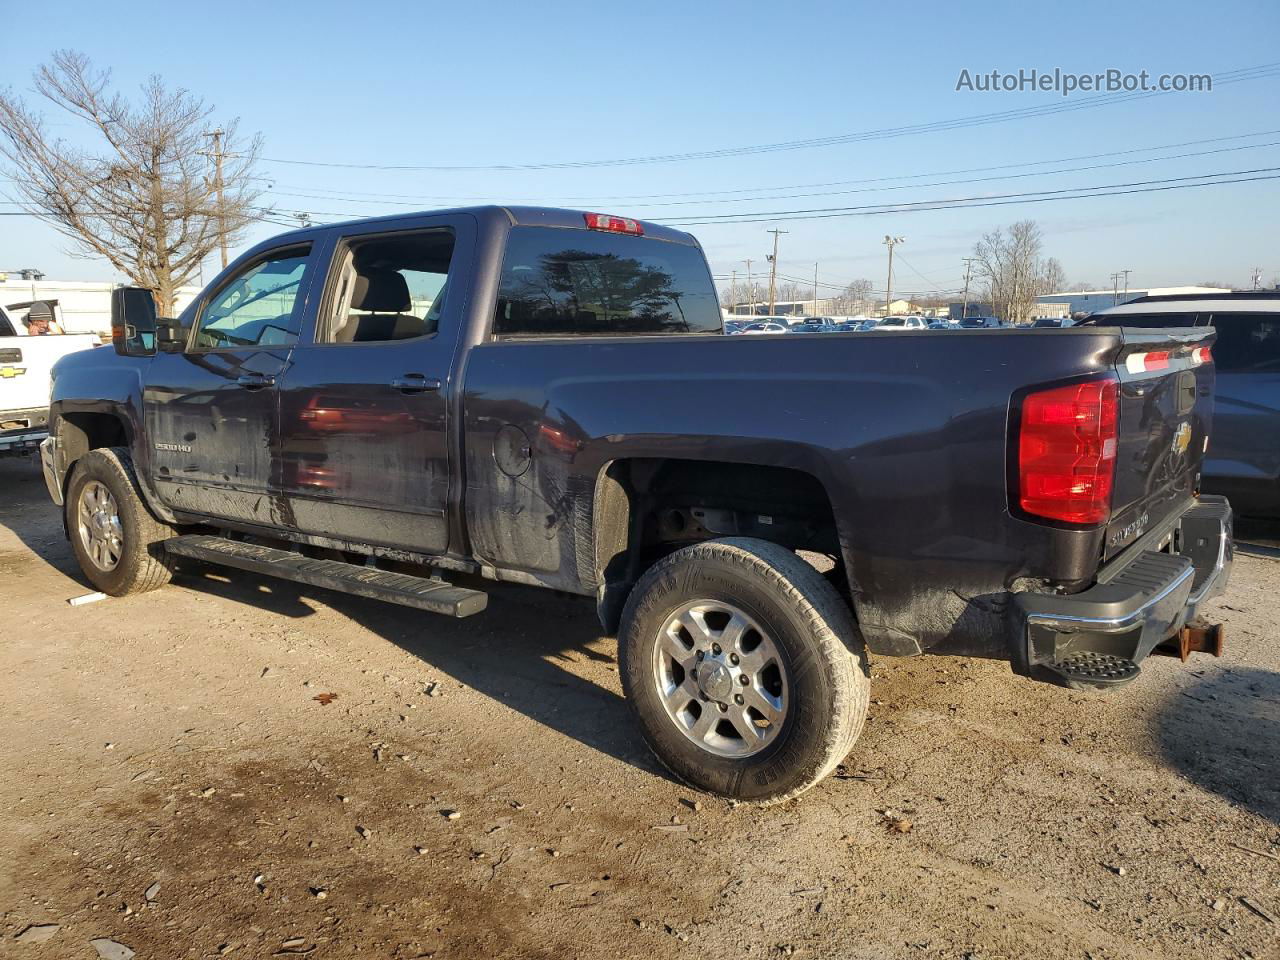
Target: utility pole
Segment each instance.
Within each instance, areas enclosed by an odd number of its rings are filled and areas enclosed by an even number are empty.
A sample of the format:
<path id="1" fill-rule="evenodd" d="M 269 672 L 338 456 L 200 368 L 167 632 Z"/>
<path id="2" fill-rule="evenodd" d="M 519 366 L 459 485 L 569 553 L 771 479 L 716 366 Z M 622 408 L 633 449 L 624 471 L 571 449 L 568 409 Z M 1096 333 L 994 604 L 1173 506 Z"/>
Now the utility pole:
<path id="1" fill-rule="evenodd" d="M 755 290 L 751 272 L 751 265 L 752 261 L 748 258 L 745 262 L 746 264 L 747 280 L 749 291 L 751 314 L 754 318 L 756 314 Z"/>
<path id="2" fill-rule="evenodd" d="M 1128 298 L 1129 284 L 1128 280 L 1129 276 L 1132 271 L 1129 269 L 1122 270 L 1124 281 L 1124 299 L 1127 303 Z"/>
<path id="3" fill-rule="evenodd" d="M 893 253 L 895 245 L 905 242 L 905 238 L 886 235 L 883 242 L 888 248 L 888 273 L 886 289 L 885 314 L 887 317 L 890 313 L 892 298 L 893 268 Z"/>
<path id="4" fill-rule="evenodd" d="M 768 231 L 773 234 L 773 253 L 769 256 L 770 268 L 769 295 L 769 316 L 774 315 L 775 305 L 775 289 L 777 258 L 779 235 L 790 232 L 774 228 Z"/>
<path id="5" fill-rule="evenodd" d="M 1110 275 L 1110 278 L 1113 282 L 1113 306 L 1119 302 L 1119 285 L 1121 274 L 1118 272 Z"/>
<path id="6" fill-rule="evenodd" d="M 730 305 L 730 315 L 736 315 L 736 269 L 731 272 Z"/>
<path id="7" fill-rule="evenodd" d="M 228 264 L 226 223 L 224 201 L 223 161 L 222 142 L 224 131 L 219 128 L 204 135 L 212 138 L 213 142 L 211 153 L 215 167 L 214 186 L 216 194 L 218 219 L 219 223 L 219 242 L 221 258 L 221 265 L 225 269 Z"/>
<path id="8" fill-rule="evenodd" d="M 814 269 L 814 296 L 813 315 L 815 318 L 818 314 L 818 263 L 815 262 Z"/>
<path id="9" fill-rule="evenodd" d="M 967 311 L 969 303 L 969 293 L 971 274 L 971 264 L 975 258 L 962 258 L 965 265 L 964 290 L 963 301 L 962 319 L 967 318 Z"/>

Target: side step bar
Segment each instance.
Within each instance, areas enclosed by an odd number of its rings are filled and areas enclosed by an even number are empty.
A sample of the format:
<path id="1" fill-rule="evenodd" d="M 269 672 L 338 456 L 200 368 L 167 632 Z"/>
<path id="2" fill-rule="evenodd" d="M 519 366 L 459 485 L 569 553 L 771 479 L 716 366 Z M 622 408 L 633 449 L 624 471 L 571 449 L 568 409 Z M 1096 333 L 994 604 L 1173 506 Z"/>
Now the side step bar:
<path id="1" fill-rule="evenodd" d="M 241 542 L 211 535 L 185 535 L 164 541 L 164 547 L 172 554 L 355 595 L 362 596 L 458 618 L 482 612 L 487 604 L 486 592 L 455 586 L 440 580 L 414 576 L 331 560 L 310 558 L 295 552 Z"/>

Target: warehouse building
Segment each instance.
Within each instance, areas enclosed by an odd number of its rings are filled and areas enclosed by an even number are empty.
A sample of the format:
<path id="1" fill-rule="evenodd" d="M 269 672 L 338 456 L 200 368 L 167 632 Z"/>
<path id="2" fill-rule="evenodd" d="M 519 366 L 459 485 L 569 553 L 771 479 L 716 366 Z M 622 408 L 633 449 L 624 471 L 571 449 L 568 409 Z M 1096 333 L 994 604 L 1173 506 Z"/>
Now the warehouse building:
<path id="1" fill-rule="evenodd" d="M 1118 293 L 1113 289 L 1066 292 L 1049 294 L 1037 298 L 1037 302 L 1043 304 L 1066 304 L 1068 308 L 1068 315 L 1090 314 L 1096 311 L 1145 296 L 1174 295 L 1187 295 L 1211 293 L 1227 293 L 1232 292 L 1227 288 L 1200 286 L 1175 286 L 1152 288 L 1132 288 Z"/>

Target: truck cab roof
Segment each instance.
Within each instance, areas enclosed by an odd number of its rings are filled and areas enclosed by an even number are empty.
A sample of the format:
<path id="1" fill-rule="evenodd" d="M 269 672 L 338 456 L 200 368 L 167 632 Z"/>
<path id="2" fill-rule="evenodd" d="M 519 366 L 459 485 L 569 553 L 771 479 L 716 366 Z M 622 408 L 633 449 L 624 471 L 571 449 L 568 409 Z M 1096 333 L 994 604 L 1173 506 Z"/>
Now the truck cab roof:
<path id="1" fill-rule="evenodd" d="M 482 221 L 505 220 L 510 226 L 536 226 L 587 230 L 584 218 L 590 211 L 549 207 L 492 204 L 399 213 L 386 216 L 338 221 L 301 228 L 276 235 L 256 245 L 249 253 L 297 240 L 301 242 L 317 238 L 336 228 L 377 225 L 385 224 L 389 228 L 405 225 L 426 216 L 471 215 Z M 701 246 L 692 234 L 652 222 L 627 217 L 640 226 L 645 237 L 692 246 Z"/>

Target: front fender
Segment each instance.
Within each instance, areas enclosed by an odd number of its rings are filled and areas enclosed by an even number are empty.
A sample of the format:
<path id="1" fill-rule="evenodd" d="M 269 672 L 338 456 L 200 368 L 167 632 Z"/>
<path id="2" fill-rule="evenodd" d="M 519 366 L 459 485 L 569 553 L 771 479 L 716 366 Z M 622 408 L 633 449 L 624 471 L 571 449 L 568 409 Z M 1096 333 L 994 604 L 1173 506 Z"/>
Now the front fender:
<path id="1" fill-rule="evenodd" d="M 144 499 L 153 514 L 167 522 L 174 522 L 174 516 L 159 500 L 150 482 L 151 461 L 144 420 L 143 393 L 146 371 L 151 358 L 125 357 L 100 348 L 64 357 L 54 366 L 49 419 L 49 434 L 55 441 L 51 449 L 54 479 L 64 492 L 68 475 L 75 462 L 97 444 L 81 429 L 70 430 L 78 414 L 110 417 L 121 425 Z"/>

